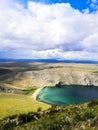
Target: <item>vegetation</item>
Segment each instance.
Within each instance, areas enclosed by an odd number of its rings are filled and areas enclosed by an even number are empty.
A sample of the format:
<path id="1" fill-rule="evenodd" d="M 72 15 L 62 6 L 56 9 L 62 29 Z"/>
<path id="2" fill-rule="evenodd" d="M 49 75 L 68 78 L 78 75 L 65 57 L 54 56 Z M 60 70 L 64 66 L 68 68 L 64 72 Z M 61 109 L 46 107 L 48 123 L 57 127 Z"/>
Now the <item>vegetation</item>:
<path id="1" fill-rule="evenodd" d="M 56 83 L 58 80 L 57 88 L 63 86 L 63 83 L 58 81 L 60 79 L 67 82 L 70 84 L 73 83 L 73 84 L 82 81 L 81 84 L 88 84 L 88 80 L 89 81 L 94 81 L 97 86 L 98 82 L 95 82 L 95 80 L 98 76 L 98 65 L 74 64 L 57 64 L 29 63 L 16 63 L 12 62 L 14 63 L 4 63 L 0 64 L 0 86 L 4 88 L 0 94 L 0 130 L 98 130 L 98 100 L 93 100 L 88 103 L 81 104 L 62 107 L 53 105 L 53 106 L 48 105 L 34 100 L 31 95 L 37 89 L 33 88 L 29 88 L 32 87 L 37 87 L 35 86 L 41 87 L 45 84 L 47 86 L 51 85 L 50 86 L 54 85 L 55 81 Z M 91 82 L 89 82 L 90 85 L 92 85 Z M 2 93 L 5 92 L 7 93 Z"/>
<path id="2" fill-rule="evenodd" d="M 94 99 L 93 99 L 89 102 L 88 106 L 90 107 L 94 107 L 92 106 L 98 105 L 98 100 Z"/>
<path id="3" fill-rule="evenodd" d="M 7 123 L 3 128 L 2 126 L 2 130 L 76 130 L 74 129 L 81 130 L 97 130 L 98 128 L 98 100 L 93 100 L 88 103 L 87 103 L 76 105 L 62 107 L 53 105 L 52 107 L 44 111 L 40 109 L 42 108 L 40 107 L 39 107 L 37 112 L 33 112 L 26 114 L 22 114 L 17 117 L 14 118 L 18 120 L 18 123 L 14 124 L 15 123 Z M 14 119 L 13 117 L 10 119 Z M 20 121 L 20 126 L 19 124 Z M 91 105 L 92 104 L 94 105 Z"/>
<path id="4" fill-rule="evenodd" d="M 0 119 L 1 121 L 8 118 L 9 117 L 16 115 L 25 114 L 26 114 L 33 111 L 34 112 L 36 112 L 39 108 L 40 107 L 43 109 L 41 110 L 45 110 L 49 108 L 50 106 L 46 104 L 39 102 L 35 101 L 33 98 L 33 97 L 27 95 L 23 95 L 10 93 L 0 93 Z"/>
<path id="5" fill-rule="evenodd" d="M 23 92 L 24 94 L 29 95 L 30 95 L 35 92 L 36 89 L 37 91 L 37 88 L 31 88 L 27 89 L 24 89 Z"/>

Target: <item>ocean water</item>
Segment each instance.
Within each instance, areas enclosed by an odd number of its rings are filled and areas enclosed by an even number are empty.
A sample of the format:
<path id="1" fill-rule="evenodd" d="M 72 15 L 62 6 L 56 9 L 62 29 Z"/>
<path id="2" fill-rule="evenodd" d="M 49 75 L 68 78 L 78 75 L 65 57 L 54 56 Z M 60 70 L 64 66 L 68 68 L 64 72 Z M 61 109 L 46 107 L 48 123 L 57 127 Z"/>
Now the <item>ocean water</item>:
<path id="1" fill-rule="evenodd" d="M 89 86 L 82 86 L 76 85 L 76 86 L 74 85 L 70 86 L 72 85 L 67 85 L 60 88 L 56 87 L 46 87 L 41 90 L 37 97 L 37 100 L 43 102 L 50 104 L 60 105 L 64 106 L 65 105 L 76 104 L 86 102 L 92 99 L 98 99 L 98 87 L 92 86 L 93 87 Z"/>

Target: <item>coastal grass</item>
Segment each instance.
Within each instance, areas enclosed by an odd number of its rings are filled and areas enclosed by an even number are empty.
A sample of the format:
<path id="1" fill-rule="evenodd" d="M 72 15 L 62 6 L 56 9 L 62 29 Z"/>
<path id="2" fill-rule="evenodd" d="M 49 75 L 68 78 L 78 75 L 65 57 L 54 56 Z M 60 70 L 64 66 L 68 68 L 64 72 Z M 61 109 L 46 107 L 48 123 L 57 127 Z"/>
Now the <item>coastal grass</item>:
<path id="1" fill-rule="evenodd" d="M 38 102 L 33 99 L 33 97 L 26 95 L 17 94 L 9 93 L 0 93 L 0 119 L 1 121 L 4 120 L 4 119 L 15 115 L 26 114 L 30 112 L 36 112 L 39 108 L 39 107 L 43 110 L 45 110 L 49 108 L 51 106 L 49 105 L 44 103 Z"/>

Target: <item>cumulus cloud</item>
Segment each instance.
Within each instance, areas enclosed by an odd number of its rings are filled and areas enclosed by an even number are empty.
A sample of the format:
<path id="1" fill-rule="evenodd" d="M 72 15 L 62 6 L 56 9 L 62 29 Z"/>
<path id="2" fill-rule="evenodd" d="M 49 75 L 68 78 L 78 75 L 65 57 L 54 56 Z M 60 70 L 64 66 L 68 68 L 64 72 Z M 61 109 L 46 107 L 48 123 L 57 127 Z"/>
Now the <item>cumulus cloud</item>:
<path id="1" fill-rule="evenodd" d="M 45 59 L 46 59 L 50 58 L 51 60 L 51 58 L 61 60 L 65 60 L 63 59 L 70 60 L 68 59 L 75 60 L 95 60 L 96 62 L 96 55 L 98 55 L 98 51 L 97 53 L 92 52 L 92 53 L 85 51 L 66 51 L 66 52 L 61 50 L 61 49 L 56 48 L 56 49 L 41 51 L 33 51 L 32 53 L 34 57 L 33 56 L 33 60 L 35 56 L 36 58 L 40 59 L 41 57 L 43 60 L 43 54 Z"/>
<path id="2" fill-rule="evenodd" d="M 23 58 L 46 58 L 67 59 L 88 59 L 93 60 L 91 59 L 98 60 L 98 59 L 95 54 L 98 54 L 98 11 L 91 13 L 86 12 L 86 11 L 83 13 L 78 10 L 73 9 L 69 3 L 56 4 L 48 5 L 29 1 L 28 5 L 28 9 L 24 9 L 22 5 L 21 5 L 15 0 L 1 0 L 0 9 L 0 53 L 2 54 L 0 57 L 6 57 Z M 4 52 L 4 56 L 3 56 L 3 52 Z"/>

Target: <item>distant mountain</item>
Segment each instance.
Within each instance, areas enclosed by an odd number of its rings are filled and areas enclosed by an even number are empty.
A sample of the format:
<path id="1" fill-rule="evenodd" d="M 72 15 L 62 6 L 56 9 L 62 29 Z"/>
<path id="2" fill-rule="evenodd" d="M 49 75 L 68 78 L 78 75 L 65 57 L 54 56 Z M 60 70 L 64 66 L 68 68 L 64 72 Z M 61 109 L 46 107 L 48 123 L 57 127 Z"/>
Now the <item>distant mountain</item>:
<path id="1" fill-rule="evenodd" d="M 0 61 L 1 62 L 39 62 L 52 63 L 77 63 L 90 64 L 98 64 L 98 61 L 86 60 L 65 60 L 51 59 L 7 59 L 3 58 L 5 59 L 1 58 Z"/>

